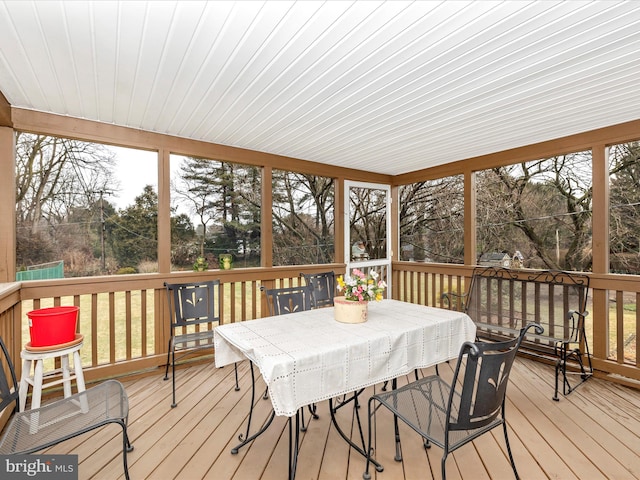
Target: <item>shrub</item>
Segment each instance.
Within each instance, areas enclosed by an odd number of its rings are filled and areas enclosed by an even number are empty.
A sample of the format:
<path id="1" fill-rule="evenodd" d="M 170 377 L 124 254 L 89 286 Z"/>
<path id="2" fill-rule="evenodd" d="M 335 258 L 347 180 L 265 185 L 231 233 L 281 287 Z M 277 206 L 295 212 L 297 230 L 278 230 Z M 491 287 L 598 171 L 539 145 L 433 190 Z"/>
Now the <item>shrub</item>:
<path id="1" fill-rule="evenodd" d="M 119 268 L 116 272 L 117 275 L 132 274 L 138 273 L 136 268 L 134 267 L 121 267 L 123 268 Z"/>

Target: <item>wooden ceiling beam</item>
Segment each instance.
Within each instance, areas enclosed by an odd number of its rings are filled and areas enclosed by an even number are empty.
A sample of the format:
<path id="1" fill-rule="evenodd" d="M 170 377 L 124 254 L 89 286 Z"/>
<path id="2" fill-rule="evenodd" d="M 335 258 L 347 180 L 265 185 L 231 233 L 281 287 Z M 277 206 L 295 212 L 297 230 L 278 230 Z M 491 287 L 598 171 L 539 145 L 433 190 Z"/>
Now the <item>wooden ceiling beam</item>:
<path id="1" fill-rule="evenodd" d="M 155 151 L 162 149 L 178 155 L 190 156 L 257 166 L 269 166 L 276 169 L 295 171 L 300 173 L 337 178 L 342 177 L 356 181 L 390 184 L 392 179 L 391 175 L 382 174 L 335 166 L 274 154 L 173 136 L 89 120 L 17 108 L 12 109 L 13 126 L 16 130 L 120 146 Z"/>

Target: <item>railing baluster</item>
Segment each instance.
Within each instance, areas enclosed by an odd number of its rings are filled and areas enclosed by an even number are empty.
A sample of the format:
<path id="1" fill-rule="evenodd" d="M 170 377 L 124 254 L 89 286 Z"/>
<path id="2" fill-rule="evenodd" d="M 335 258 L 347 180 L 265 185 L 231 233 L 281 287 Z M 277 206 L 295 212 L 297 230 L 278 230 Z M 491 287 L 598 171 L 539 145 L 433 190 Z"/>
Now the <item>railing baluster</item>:
<path id="1" fill-rule="evenodd" d="M 130 289 L 125 292 L 125 321 L 126 343 L 126 359 L 129 360 L 132 358 L 132 313 L 131 309 L 132 307 L 131 303 L 132 298 Z"/>
<path id="2" fill-rule="evenodd" d="M 617 363 L 624 363 L 625 357 L 625 350 L 624 345 L 625 341 L 624 328 L 624 299 L 623 292 L 619 291 L 616 294 L 616 337 Z"/>

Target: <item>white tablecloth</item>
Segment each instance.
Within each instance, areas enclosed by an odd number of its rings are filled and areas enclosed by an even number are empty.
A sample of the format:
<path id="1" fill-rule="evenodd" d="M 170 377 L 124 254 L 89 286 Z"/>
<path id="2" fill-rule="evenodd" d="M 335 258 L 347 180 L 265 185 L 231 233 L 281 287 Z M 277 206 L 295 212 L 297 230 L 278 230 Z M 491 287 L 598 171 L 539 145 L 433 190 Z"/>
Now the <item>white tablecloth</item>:
<path id="1" fill-rule="evenodd" d="M 472 320 L 463 313 L 391 300 L 369 303 L 368 322 L 358 324 L 343 324 L 334 320 L 332 307 L 218 326 L 215 330 L 215 364 L 220 367 L 248 358 L 258 367 L 267 386 L 276 415 L 293 416 L 300 407 L 341 395 L 412 372 L 416 368 L 428 367 L 457 357 L 462 343 L 474 340 L 476 328 Z"/>

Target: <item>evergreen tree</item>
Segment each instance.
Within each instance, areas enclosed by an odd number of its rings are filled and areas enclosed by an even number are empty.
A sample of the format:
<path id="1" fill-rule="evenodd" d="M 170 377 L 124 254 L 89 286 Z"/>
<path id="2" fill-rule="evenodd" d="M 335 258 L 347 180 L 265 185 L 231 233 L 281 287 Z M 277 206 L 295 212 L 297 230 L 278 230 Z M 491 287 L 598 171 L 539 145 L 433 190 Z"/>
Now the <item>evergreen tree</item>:
<path id="1" fill-rule="evenodd" d="M 116 215 L 110 217 L 108 221 L 111 226 L 111 240 L 115 257 L 119 267 L 131 267 L 136 268 L 143 261 L 157 261 L 157 207 L 158 201 L 157 196 L 152 186 L 146 185 L 142 194 L 136 197 L 132 205 L 122 210 Z"/>

